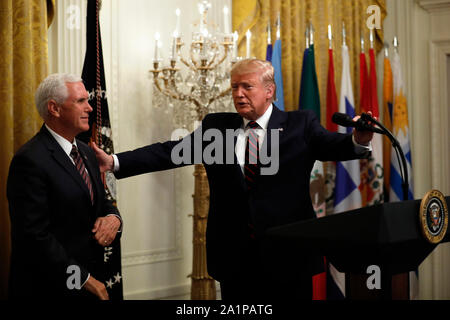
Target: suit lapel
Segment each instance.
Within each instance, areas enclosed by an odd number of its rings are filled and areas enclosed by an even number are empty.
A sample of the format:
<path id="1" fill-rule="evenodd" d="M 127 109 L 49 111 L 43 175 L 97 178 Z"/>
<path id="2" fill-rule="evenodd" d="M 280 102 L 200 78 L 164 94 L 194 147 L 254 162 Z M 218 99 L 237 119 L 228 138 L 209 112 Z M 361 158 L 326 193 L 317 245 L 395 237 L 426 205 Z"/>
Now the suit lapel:
<path id="1" fill-rule="evenodd" d="M 245 190 L 246 188 L 245 178 L 240 166 L 235 152 L 236 148 L 237 139 L 237 135 L 234 135 L 233 152 L 234 158 L 233 167 L 237 175 L 240 177 L 241 185 Z M 235 132 L 237 129 L 241 129 L 243 124 L 243 120 L 241 116 L 240 115 L 236 113 L 236 116 L 231 123 L 231 127 Z"/>
<path id="2" fill-rule="evenodd" d="M 67 172 L 70 177 L 76 181 L 79 187 L 83 189 L 87 197 L 90 199 L 89 191 L 83 179 L 73 163 L 71 161 L 68 156 L 57 142 L 46 128 L 42 126 L 40 133 L 45 144 L 49 150 L 56 162 Z"/>
<path id="3" fill-rule="evenodd" d="M 272 142 L 271 140 L 272 132 L 271 130 L 278 130 L 279 134 L 279 138 L 281 139 L 286 125 L 287 113 L 279 110 L 274 104 L 273 106 L 272 113 L 267 126 L 266 135 L 263 142 L 262 148 L 266 148 L 266 155 L 270 156 L 269 150 L 271 150 Z M 237 160 L 236 154 L 234 152 L 234 166 L 236 171 L 238 175 L 240 175 L 243 188 L 246 189 L 245 177 Z M 242 117 L 238 114 L 236 114 L 236 118 L 232 120 L 231 128 L 234 130 L 242 128 L 243 121 Z M 236 147 L 237 136 L 234 136 L 234 151 Z"/>
<path id="4" fill-rule="evenodd" d="M 284 132 L 286 124 L 287 113 L 279 110 L 274 104 L 273 106 L 272 113 L 268 123 L 266 134 L 263 142 L 262 149 L 266 151 L 265 154 L 269 156 L 272 149 L 272 130 L 278 130 L 280 141 Z"/>

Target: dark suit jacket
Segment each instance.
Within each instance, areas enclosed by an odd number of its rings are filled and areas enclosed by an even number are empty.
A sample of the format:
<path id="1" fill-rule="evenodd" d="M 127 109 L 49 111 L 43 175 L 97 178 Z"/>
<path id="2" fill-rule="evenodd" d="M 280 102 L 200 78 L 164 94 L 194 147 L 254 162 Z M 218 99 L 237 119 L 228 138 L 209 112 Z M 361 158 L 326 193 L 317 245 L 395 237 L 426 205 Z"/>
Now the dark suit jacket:
<path id="1" fill-rule="evenodd" d="M 11 297 L 28 296 L 47 298 L 51 296 L 55 297 L 89 295 L 86 290 L 68 290 L 66 282 L 71 273 L 66 273 L 69 265 L 79 265 L 82 285 L 87 278 L 88 273 L 97 278 L 97 274 L 103 254 L 103 249 L 96 242 L 91 231 L 97 218 L 109 214 L 119 214 L 117 208 L 106 198 L 94 152 L 85 144 L 77 139 L 77 146 L 91 178 L 95 200 L 93 206 L 90 199 L 88 188 L 74 165 L 44 125 L 37 134 L 17 151 L 10 165 L 7 187 L 11 224 L 12 247 L 9 292 Z"/>
<path id="2" fill-rule="evenodd" d="M 248 252 L 247 240 L 248 236 L 247 219 L 249 213 L 254 219 L 260 254 L 263 261 L 261 266 L 275 277 L 284 274 L 287 265 L 294 271 L 303 258 L 294 259 L 301 254 L 274 247 L 264 241 L 264 231 L 268 228 L 306 219 L 315 218 L 309 191 L 310 175 L 315 160 L 345 160 L 357 158 L 351 136 L 337 133 L 330 133 L 322 127 L 312 111 L 283 112 L 274 107 L 268 126 L 267 135 L 264 140 L 264 144 L 271 144 L 271 128 L 279 131 L 279 170 L 275 175 L 260 175 L 254 191 L 248 193 L 242 171 L 235 158 L 234 164 L 205 164 L 210 190 L 210 204 L 207 228 L 207 264 L 209 274 L 217 280 L 230 278 L 241 273 L 244 269 Z M 170 141 L 163 143 L 158 143 L 131 151 L 118 154 L 120 168 L 115 177 L 122 178 L 144 173 L 178 167 L 171 161 L 171 151 L 179 142 Z M 241 115 L 234 113 L 218 113 L 206 115 L 199 130 L 217 129 L 225 135 L 226 129 L 239 129 L 242 124 Z M 313 266 L 307 270 L 314 274 L 319 271 Z M 195 153 L 198 145 L 194 143 L 191 153 Z M 202 150 L 209 143 L 203 143 Z M 295 259 L 299 263 L 292 263 Z M 192 133 L 188 138 L 196 134 Z"/>

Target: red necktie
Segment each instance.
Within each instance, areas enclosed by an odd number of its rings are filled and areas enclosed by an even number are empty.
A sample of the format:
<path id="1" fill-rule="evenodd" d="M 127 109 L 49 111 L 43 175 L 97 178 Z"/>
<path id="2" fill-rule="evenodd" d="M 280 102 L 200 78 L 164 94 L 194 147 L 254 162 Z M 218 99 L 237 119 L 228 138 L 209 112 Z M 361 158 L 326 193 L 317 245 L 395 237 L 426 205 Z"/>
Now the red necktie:
<path id="1" fill-rule="evenodd" d="M 92 205 L 94 202 L 94 197 L 93 193 L 92 184 L 90 178 L 83 161 L 77 148 L 74 144 L 72 148 L 70 155 L 74 161 L 76 167 L 81 176 L 86 184 L 88 188 Z"/>
<path id="2" fill-rule="evenodd" d="M 258 162 L 259 162 L 258 137 L 255 129 L 259 128 L 259 125 L 254 121 L 250 121 L 246 126 L 250 128 L 247 141 L 245 154 L 244 173 L 247 185 L 247 189 L 250 190 L 254 188 L 257 179 L 259 175 L 259 170 L 260 170 Z"/>
<path id="3" fill-rule="evenodd" d="M 259 158 L 258 137 L 255 129 L 259 128 L 259 125 L 254 121 L 250 121 L 246 126 L 250 128 L 246 145 L 245 158 L 244 169 L 244 173 L 247 186 L 247 190 L 251 191 L 251 190 L 255 188 L 260 169 L 259 166 Z M 249 214 L 248 221 L 248 230 L 250 239 L 255 240 L 255 234 L 254 225 L 251 217 Z"/>

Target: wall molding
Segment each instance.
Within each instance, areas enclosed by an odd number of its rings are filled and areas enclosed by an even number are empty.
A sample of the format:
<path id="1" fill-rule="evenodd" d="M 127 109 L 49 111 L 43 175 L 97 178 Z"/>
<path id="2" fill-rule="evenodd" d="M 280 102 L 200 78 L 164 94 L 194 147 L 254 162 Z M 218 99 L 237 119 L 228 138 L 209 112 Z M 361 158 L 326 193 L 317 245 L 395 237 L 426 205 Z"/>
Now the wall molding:
<path id="1" fill-rule="evenodd" d="M 123 295 L 125 300 L 152 300 L 167 299 L 171 297 L 177 297 L 181 296 L 186 297 L 186 300 L 190 299 L 190 282 L 185 284 L 173 286 L 160 287 L 155 289 L 137 290 L 129 292 Z"/>
<path id="2" fill-rule="evenodd" d="M 174 286 L 170 286 L 153 289 L 145 290 L 140 290 L 132 291 L 128 293 L 124 294 L 124 300 L 190 300 L 191 290 L 191 282 L 188 283 Z M 220 285 L 217 281 L 216 284 L 216 299 L 220 299 L 221 296 Z"/>
<path id="3" fill-rule="evenodd" d="M 448 106 L 448 93 L 447 56 L 450 55 L 450 39 L 430 41 L 430 100 L 431 126 L 432 180 L 432 188 L 437 188 L 446 194 L 450 194 L 450 183 L 447 178 L 450 174 L 448 166 L 448 162 L 450 158 L 450 150 L 447 138 L 450 136 L 450 132 L 448 126 L 449 115 Z"/>
<path id="4" fill-rule="evenodd" d="M 431 13 L 435 13 L 440 12 L 443 10 L 450 10 L 450 0 L 416 0 L 419 5 L 426 10 Z"/>
<path id="5" fill-rule="evenodd" d="M 174 246 L 176 247 L 169 248 L 150 250 L 137 251 L 128 253 L 123 253 L 122 260 L 122 267 L 128 267 L 138 265 L 146 264 L 150 264 L 158 262 L 164 262 L 183 258 L 182 249 L 179 245 Z"/>
<path id="6" fill-rule="evenodd" d="M 182 209 L 180 197 L 181 190 L 181 179 L 179 170 L 175 170 L 173 178 L 175 197 L 175 208 L 173 213 L 175 216 L 175 224 L 174 229 L 175 241 L 175 245 L 172 247 L 149 250 L 145 250 L 128 252 L 122 252 L 122 267 L 128 267 L 138 265 L 169 261 L 184 258 L 182 242 Z"/>

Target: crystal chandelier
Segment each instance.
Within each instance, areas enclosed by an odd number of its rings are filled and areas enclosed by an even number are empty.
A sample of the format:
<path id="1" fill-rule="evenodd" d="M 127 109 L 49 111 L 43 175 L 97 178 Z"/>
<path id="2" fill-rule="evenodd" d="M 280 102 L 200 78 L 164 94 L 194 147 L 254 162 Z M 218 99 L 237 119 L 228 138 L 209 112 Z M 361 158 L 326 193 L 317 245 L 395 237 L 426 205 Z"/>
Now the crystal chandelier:
<path id="1" fill-rule="evenodd" d="M 207 1 L 203 1 L 198 4 L 199 11 L 201 16 L 197 31 L 192 33 L 192 40 L 185 56 L 181 53 L 184 45 L 181 35 L 179 24 L 180 12 L 177 8 L 177 25 L 172 37 L 171 51 L 168 65 L 164 65 L 160 55 L 159 40 L 159 35 L 155 34 L 155 52 L 153 62 L 153 70 L 149 71 L 153 74 L 153 106 L 157 108 L 164 108 L 167 113 L 172 112 L 173 121 L 176 128 L 185 128 L 190 131 L 194 129 L 195 121 L 201 121 L 207 113 L 234 111 L 231 95 L 230 80 L 229 72 L 233 62 L 237 61 L 237 35 L 230 32 L 228 17 L 228 8 L 224 8 L 225 27 L 223 32 L 211 33 L 207 21 L 207 14 L 211 4 Z"/>

